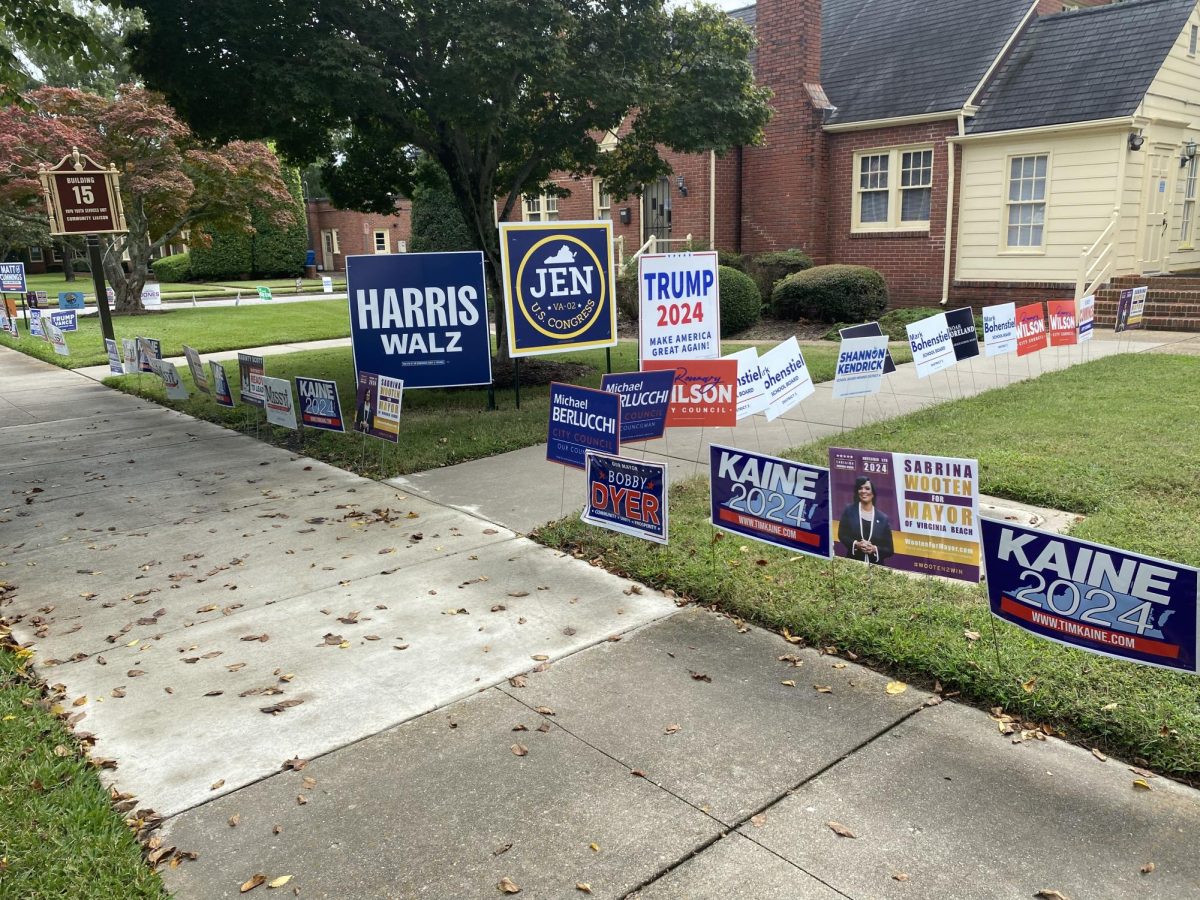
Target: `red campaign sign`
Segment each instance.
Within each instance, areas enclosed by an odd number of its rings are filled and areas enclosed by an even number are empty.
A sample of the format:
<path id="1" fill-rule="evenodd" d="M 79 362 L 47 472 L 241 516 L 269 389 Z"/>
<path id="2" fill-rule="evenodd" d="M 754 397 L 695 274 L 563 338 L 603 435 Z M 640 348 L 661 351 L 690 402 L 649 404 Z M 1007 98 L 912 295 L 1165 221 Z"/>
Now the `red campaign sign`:
<path id="1" fill-rule="evenodd" d="M 1048 342 L 1044 306 L 1040 302 L 1016 308 L 1016 315 L 1018 339 L 1017 353 L 1018 357 L 1028 355 L 1046 349 Z"/>
<path id="2" fill-rule="evenodd" d="M 735 427 L 737 423 L 737 386 L 738 362 L 732 359 L 713 359 L 701 360 L 672 358 L 667 360 L 646 360 L 642 367 L 643 371 L 677 370 L 666 423 L 668 427 Z"/>
<path id="3" fill-rule="evenodd" d="M 1049 316 L 1049 341 L 1051 347 L 1076 345 L 1078 341 L 1075 300 L 1048 300 L 1047 304 Z"/>

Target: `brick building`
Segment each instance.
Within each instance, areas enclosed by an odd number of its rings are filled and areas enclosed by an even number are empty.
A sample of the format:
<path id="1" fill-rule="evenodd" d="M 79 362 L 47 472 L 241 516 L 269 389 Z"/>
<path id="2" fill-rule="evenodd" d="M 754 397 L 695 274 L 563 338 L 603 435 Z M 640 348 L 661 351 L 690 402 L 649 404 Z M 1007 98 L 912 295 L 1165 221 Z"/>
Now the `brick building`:
<path id="1" fill-rule="evenodd" d="M 983 303 L 1074 295 L 1089 246 L 1105 262 L 1088 270 L 1103 276 L 1200 268 L 1200 253 L 1191 258 L 1197 177 L 1188 175 L 1155 181 L 1149 156 L 1137 153 L 1145 136 L 1165 157 L 1178 154 L 1199 131 L 1200 79 L 1173 71 L 1195 61 L 1199 15 L 1191 0 L 986 0 L 762 0 L 730 14 L 756 32 L 755 77 L 774 92 L 774 115 L 761 146 L 740 148 L 726 157 L 668 155 L 675 174 L 625 202 L 611 202 L 590 179 L 559 181 L 574 193 L 566 199 L 526 198 L 525 219 L 612 217 L 626 257 L 652 234 L 679 250 L 690 234 L 694 245 L 754 253 L 797 246 L 819 262 L 868 264 L 885 274 L 895 305 L 926 305 L 943 301 Z M 1138 234 L 1165 217 L 1176 240 L 1147 250 Z M 1169 197 L 1168 209 L 1146 209 L 1156 191 Z M 1104 184 L 1104 198 L 1082 186 Z"/>
<path id="2" fill-rule="evenodd" d="M 345 256 L 405 252 L 411 238 L 411 202 L 407 200 L 396 200 L 394 214 L 390 216 L 337 209 L 326 198 L 305 199 L 305 207 L 310 250 L 315 251 L 317 269 L 324 272 L 345 271 Z"/>

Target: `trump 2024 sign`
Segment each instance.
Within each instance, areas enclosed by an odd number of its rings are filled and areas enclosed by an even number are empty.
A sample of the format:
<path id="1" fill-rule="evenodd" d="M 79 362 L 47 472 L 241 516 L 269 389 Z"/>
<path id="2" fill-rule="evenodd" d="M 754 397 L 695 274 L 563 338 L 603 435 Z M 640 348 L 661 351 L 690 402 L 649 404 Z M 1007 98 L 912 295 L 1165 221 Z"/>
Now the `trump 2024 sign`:
<path id="1" fill-rule="evenodd" d="M 347 281 L 355 371 L 381 374 L 403 380 L 406 389 L 485 385 L 491 383 L 491 351 L 482 252 L 473 252 L 352 256 L 347 258 Z"/>
<path id="2" fill-rule="evenodd" d="M 611 249 L 612 225 L 610 221 L 587 222 L 501 223 L 501 250 L 509 351 L 515 357 L 617 346 L 616 309 L 613 291 L 615 281 Z"/>

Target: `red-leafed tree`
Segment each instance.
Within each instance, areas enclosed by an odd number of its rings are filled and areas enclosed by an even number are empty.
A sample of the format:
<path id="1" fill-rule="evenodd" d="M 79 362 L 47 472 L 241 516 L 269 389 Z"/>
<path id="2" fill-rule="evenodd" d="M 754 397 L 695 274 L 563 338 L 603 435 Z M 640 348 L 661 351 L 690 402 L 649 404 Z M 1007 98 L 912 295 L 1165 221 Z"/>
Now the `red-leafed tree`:
<path id="1" fill-rule="evenodd" d="M 255 209 L 283 228 L 294 220 L 293 204 L 274 153 L 262 142 L 232 141 L 221 146 L 198 139 L 159 95 L 136 86 L 126 85 L 113 100 L 71 89 L 45 88 L 25 94 L 26 104 L 6 106 L 0 113 L 0 209 L 25 218 L 34 212 L 44 216 L 37 169 L 55 164 L 75 146 L 101 164 L 118 168 L 128 233 L 107 238 L 104 254 L 104 274 L 116 294 L 116 312 L 140 312 L 140 296 L 154 251 L 191 230 L 192 240 L 204 239 L 198 226 L 251 228 L 251 212 Z"/>

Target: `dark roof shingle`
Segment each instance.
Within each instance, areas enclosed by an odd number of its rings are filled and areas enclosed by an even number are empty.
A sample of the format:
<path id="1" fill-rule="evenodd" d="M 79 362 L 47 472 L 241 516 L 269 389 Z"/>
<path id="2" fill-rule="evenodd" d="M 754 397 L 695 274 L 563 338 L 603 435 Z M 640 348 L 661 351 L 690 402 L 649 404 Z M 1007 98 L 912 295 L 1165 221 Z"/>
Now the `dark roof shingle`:
<path id="1" fill-rule="evenodd" d="M 1066 12 L 1036 20 L 1024 34 L 982 96 L 979 111 L 967 128 L 968 133 L 982 133 L 1113 118 L 1132 114 L 1139 105 L 1194 8 L 1196 0 L 1131 0 L 1121 3 Z"/>

